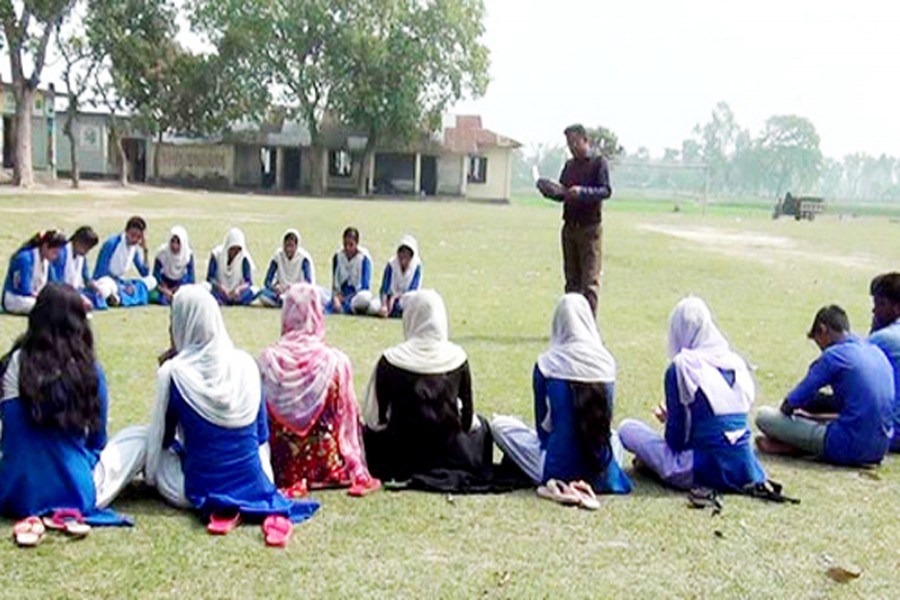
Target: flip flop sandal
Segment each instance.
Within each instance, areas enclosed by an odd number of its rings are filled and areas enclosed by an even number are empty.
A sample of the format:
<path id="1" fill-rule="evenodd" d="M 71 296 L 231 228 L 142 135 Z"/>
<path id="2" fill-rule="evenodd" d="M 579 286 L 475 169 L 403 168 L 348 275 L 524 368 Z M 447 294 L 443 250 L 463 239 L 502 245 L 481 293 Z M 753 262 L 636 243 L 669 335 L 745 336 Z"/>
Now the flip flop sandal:
<path id="1" fill-rule="evenodd" d="M 304 478 L 290 487 L 279 490 L 283 496 L 289 499 L 300 499 L 309 496 L 309 489 L 307 484 L 307 480 Z"/>
<path id="2" fill-rule="evenodd" d="M 76 509 L 61 509 L 56 511 L 49 517 L 44 517 L 43 522 L 46 528 L 62 532 L 72 537 L 78 538 L 82 538 L 88 535 L 91 530 L 91 526 L 85 523 L 82 513 Z"/>
<path id="3" fill-rule="evenodd" d="M 212 535 L 225 535 L 234 530 L 239 524 L 241 519 L 239 510 L 230 516 L 224 516 L 216 513 L 211 514 L 207 528 L 208 533 Z"/>
<path id="4" fill-rule="evenodd" d="M 353 482 L 353 483 L 348 491 L 348 494 L 353 497 L 363 497 L 378 490 L 383 486 L 379 479 L 369 476 L 370 477 L 361 478 Z"/>
<path id="5" fill-rule="evenodd" d="M 551 500 L 563 505 L 572 506 L 580 505 L 582 501 L 580 496 L 572 491 L 563 483 L 554 479 L 549 479 L 544 486 L 537 487 L 537 493 L 540 497 Z"/>
<path id="6" fill-rule="evenodd" d="M 45 526 L 39 517 L 31 516 L 17 522 L 13 528 L 13 536 L 17 545 L 21 547 L 34 547 L 40 544 L 45 535 Z"/>
<path id="7" fill-rule="evenodd" d="M 581 499 L 579 506 L 584 509 L 593 511 L 599 509 L 601 505 L 594 492 L 591 486 L 584 481 L 580 480 L 568 485 L 569 490 L 578 495 Z"/>
<path id="8" fill-rule="evenodd" d="M 263 521 L 262 528 L 267 546 L 274 547 L 285 547 L 290 539 L 293 529 L 293 525 L 290 520 L 283 516 L 279 515 L 270 515 Z"/>

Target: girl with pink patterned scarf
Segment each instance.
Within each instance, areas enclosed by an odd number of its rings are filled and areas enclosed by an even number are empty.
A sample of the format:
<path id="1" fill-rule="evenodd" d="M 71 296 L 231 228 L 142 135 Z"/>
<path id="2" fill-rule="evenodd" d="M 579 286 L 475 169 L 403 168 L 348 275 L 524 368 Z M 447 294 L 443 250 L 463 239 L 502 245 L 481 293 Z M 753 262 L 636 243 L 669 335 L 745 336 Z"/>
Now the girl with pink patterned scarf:
<path id="1" fill-rule="evenodd" d="M 285 295 L 282 313 L 282 339 L 262 352 L 259 362 L 270 420 L 270 443 L 277 486 L 296 495 L 302 495 L 307 486 L 314 488 L 350 485 L 350 495 L 362 496 L 380 488 L 380 481 L 370 475 L 363 456 L 359 410 L 352 383 L 352 370 L 350 360 L 343 352 L 327 345 L 325 339 L 324 312 L 319 290 L 312 285 L 301 283 L 292 286 Z"/>

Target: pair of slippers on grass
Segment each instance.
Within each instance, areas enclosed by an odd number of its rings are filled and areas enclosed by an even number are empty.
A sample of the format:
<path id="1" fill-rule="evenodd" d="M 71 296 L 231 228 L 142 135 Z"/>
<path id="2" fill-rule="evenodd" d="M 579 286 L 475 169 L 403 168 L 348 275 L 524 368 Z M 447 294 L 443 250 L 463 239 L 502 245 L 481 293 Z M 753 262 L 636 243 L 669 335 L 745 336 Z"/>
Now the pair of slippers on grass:
<path id="1" fill-rule="evenodd" d="M 587 483 L 581 480 L 569 483 L 553 479 L 550 479 L 543 485 L 537 488 L 537 493 L 540 497 L 551 500 L 566 506 L 576 506 L 588 510 L 598 510 L 600 507 L 600 503 L 591 486 Z"/>
<path id="2" fill-rule="evenodd" d="M 91 530 L 91 526 L 84 522 L 83 515 L 76 509 L 61 509 L 56 511 L 50 516 L 42 518 L 35 516 L 31 516 L 17 522 L 13 528 L 13 536 L 17 545 L 21 547 L 34 547 L 40 544 L 45 537 L 47 530 L 59 531 L 73 538 L 81 539 L 87 536 Z"/>
<path id="3" fill-rule="evenodd" d="M 261 527 L 265 538 L 266 545 L 272 547 L 286 547 L 292 535 L 293 525 L 289 518 L 279 515 L 269 515 L 264 520 Z M 235 529 L 241 522 L 240 511 L 228 515 L 212 514 L 206 529 L 212 535 L 226 535 Z"/>

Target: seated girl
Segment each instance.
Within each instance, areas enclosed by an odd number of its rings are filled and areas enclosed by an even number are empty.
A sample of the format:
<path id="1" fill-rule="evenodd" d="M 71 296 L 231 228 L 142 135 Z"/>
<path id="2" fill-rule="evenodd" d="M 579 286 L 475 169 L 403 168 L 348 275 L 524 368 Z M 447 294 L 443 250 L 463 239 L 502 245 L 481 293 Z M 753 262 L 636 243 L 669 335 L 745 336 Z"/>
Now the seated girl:
<path id="1" fill-rule="evenodd" d="M 611 429 L 616 371 L 616 361 L 602 343 L 591 308 L 583 295 L 571 293 L 560 298 L 554 314 L 550 348 L 538 358 L 533 374 L 535 429 L 529 428 L 517 418 L 498 416 L 492 420 L 491 427 L 498 446 L 537 484 L 556 480 L 562 484 L 584 482 L 598 493 L 628 494 L 632 489 L 631 482 L 620 467 L 623 453 L 616 433 Z"/>
<path id="2" fill-rule="evenodd" d="M 102 245 L 93 274 L 94 284 L 101 297 L 107 305 L 127 307 L 146 305 L 149 300 L 149 292 L 156 287 L 157 282 L 150 274 L 147 264 L 146 230 L 147 224 L 143 218 L 135 216 L 128 220 L 124 231 L 109 238 Z M 126 278 L 130 264 L 133 264 L 141 278 Z"/>
<path id="3" fill-rule="evenodd" d="M 323 306 L 319 289 L 307 283 L 298 283 L 290 287 L 285 296 L 282 314 L 282 338 L 263 352 L 259 360 L 269 417 L 271 452 L 276 484 L 282 489 L 302 489 L 307 483 L 310 487 L 351 486 L 350 495 L 363 495 L 381 486 L 379 481 L 370 477 L 362 451 L 359 409 L 354 392 L 351 361 L 343 352 L 326 344 Z"/>
<path id="4" fill-rule="evenodd" d="M 252 273 L 255 268 L 252 258 L 246 248 L 245 236 L 239 228 L 232 228 L 228 232 L 222 245 L 218 246 L 212 251 L 209 261 L 207 276 L 207 285 L 217 302 L 222 306 L 245 305 L 251 304 L 257 295 L 257 291 L 252 284 Z"/>
<path id="5" fill-rule="evenodd" d="M 50 265 L 57 260 L 61 249 L 67 242 L 65 236 L 58 230 L 50 230 L 37 233 L 20 247 L 12 256 L 3 288 L 2 307 L 8 313 L 23 315 L 29 314 L 35 305 L 37 296 L 45 285 L 51 280 Z"/>
<path id="6" fill-rule="evenodd" d="M 157 288 L 150 295 L 151 302 L 163 305 L 170 305 L 174 295 L 180 286 L 195 283 L 195 263 L 186 228 L 179 226 L 174 226 L 170 231 L 169 241 L 160 246 L 155 259 L 153 273 L 157 281 Z"/>
<path id="7" fill-rule="evenodd" d="M 386 265 L 382 281 L 380 302 L 373 302 L 373 308 L 375 313 L 383 317 L 402 318 L 403 309 L 401 303 L 402 296 L 407 293 L 419 289 L 421 284 L 422 268 L 417 241 L 412 235 L 405 235 L 401 240 L 395 256 Z"/>
<path id="8" fill-rule="evenodd" d="M 669 336 L 669 353 L 672 361 L 665 374 L 665 403 L 656 409 L 655 415 L 665 426 L 665 437 L 661 436 L 643 422 L 627 419 L 621 423 L 619 433 L 623 446 L 636 455 L 636 463 L 650 469 L 669 485 L 679 489 L 708 488 L 722 492 L 745 492 L 766 481 L 766 476 L 751 447 L 748 415 L 755 398 L 755 385 L 746 361 L 733 351 L 716 325 L 706 304 L 699 298 L 687 297 L 677 304 L 670 317 Z"/>
<path id="9" fill-rule="evenodd" d="M 106 308 L 106 303 L 98 292 L 95 283 L 90 277 L 86 257 L 87 253 L 99 243 L 99 239 L 95 231 L 90 226 L 83 226 L 78 228 L 70 238 L 68 243 L 61 249 L 56 261 L 51 266 L 51 280 L 58 283 L 63 283 L 77 289 L 84 299 L 86 310 Z"/>
<path id="10" fill-rule="evenodd" d="M 378 362 L 369 384 L 364 412 L 364 438 L 368 465 L 373 475 L 384 480 L 407 480 L 416 475 L 426 475 L 436 470 L 452 470 L 487 478 L 491 476 L 493 447 L 489 429 L 474 412 L 471 378 L 466 351 L 448 340 L 448 318 L 442 298 L 434 290 L 420 290 L 406 296 L 403 320 L 406 341 L 386 350 Z"/>
<path id="11" fill-rule="evenodd" d="M 266 277 L 264 289 L 260 292 L 260 300 L 262 304 L 271 307 L 281 307 L 283 302 L 283 296 L 293 284 L 306 283 L 315 285 L 315 270 L 311 256 L 301 245 L 301 235 L 296 229 L 289 229 L 283 234 L 282 247 L 276 250 L 270 263 Z"/>
<path id="12" fill-rule="evenodd" d="M 225 328 L 221 311 L 212 296 L 199 285 L 184 285 L 174 296 L 171 312 L 171 330 L 173 349 L 158 371 L 156 404 L 151 424 L 146 471 L 147 482 L 157 487 L 161 495 L 174 506 L 194 509 L 209 522 L 210 533 L 228 533 L 241 519 L 263 521 L 268 543 L 284 543 L 291 530 L 290 521 L 299 522 L 309 518 L 319 506 L 314 502 L 291 502 L 276 490 L 271 472 L 268 441 L 269 432 L 258 367 L 252 357 L 234 346 Z"/>
<path id="13" fill-rule="evenodd" d="M 47 515 L 58 509 L 78 510 L 89 523 L 100 525 L 130 524 L 127 520 L 105 509 L 143 467 L 147 440 L 147 427 L 128 427 L 107 442 L 108 396 L 104 372 L 95 356 L 92 337 L 81 296 L 72 287 L 53 283 L 42 290 L 29 317 L 28 329 L 5 360 L 0 408 L 2 424 L 2 457 L 0 461 L 0 513 L 7 517 L 18 518 Z"/>
<path id="14" fill-rule="evenodd" d="M 372 261 L 369 252 L 363 247 L 359 246 L 360 235 L 356 228 L 348 227 L 343 234 L 343 248 L 334 255 L 332 263 L 333 286 L 332 284 L 331 312 L 337 314 L 368 314 L 373 297 L 370 288 L 370 284 L 372 269 Z"/>

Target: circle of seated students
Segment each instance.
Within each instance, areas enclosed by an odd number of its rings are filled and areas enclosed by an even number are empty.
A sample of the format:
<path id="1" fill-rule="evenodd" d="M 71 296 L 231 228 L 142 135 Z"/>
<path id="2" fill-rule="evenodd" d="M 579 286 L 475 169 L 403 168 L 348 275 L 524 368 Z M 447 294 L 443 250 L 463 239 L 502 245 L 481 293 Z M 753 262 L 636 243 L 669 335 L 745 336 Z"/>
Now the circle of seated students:
<path id="1" fill-rule="evenodd" d="M 327 295 L 311 281 L 287 284 L 290 275 L 313 279 L 312 264 L 295 229 L 287 231 L 270 267 L 273 305 L 281 304 L 281 337 L 255 360 L 230 341 L 219 305 L 245 298 L 253 265 L 240 230 L 231 230 L 211 257 L 211 280 L 221 287 L 190 283 L 194 263 L 186 230 L 173 227 L 169 242 L 159 249 L 151 291 L 142 251 L 145 224 L 136 218 L 103 245 L 97 267 L 113 284 L 88 284 L 83 259 L 98 237 L 85 227 L 67 240 L 58 232 L 39 233 L 12 258 L 20 273 L 11 289 L 22 299 L 22 277 L 44 282 L 30 307 L 27 330 L 3 359 L 0 404 L 0 515 L 22 519 L 13 530 L 20 545 L 38 544 L 48 528 L 83 536 L 88 525 L 131 525 L 131 520 L 108 507 L 129 481 L 141 476 L 169 504 L 196 512 L 213 534 L 226 534 L 242 522 L 260 523 L 267 545 L 284 546 L 295 524 L 312 517 L 320 505 L 307 497 L 310 489 L 345 486 L 352 496 L 365 496 L 385 485 L 435 491 L 480 492 L 539 486 L 538 495 L 565 504 L 597 509 L 596 494 L 630 494 L 633 484 L 624 469 L 625 451 L 634 454 L 634 464 L 677 490 L 700 488 L 783 501 L 779 485 L 769 482 L 753 448 L 748 420 L 757 389 L 747 361 L 731 347 L 703 300 L 690 296 L 677 303 L 669 318 L 669 365 L 663 377 L 664 400 L 653 413 L 665 428 L 661 435 L 643 422 L 627 418 L 614 430 L 616 360 L 604 344 L 588 301 L 577 293 L 561 296 L 553 315 L 549 348 L 537 358 L 533 370 L 534 426 L 513 417 L 495 416 L 490 422 L 477 414 L 467 352 L 450 341 L 447 308 L 434 290 L 408 291 L 379 306 L 378 315 L 402 314 L 404 341 L 384 351 L 374 367 L 360 411 L 349 357 L 326 342 L 325 313 L 335 311 L 371 312 L 353 304 L 361 290 L 351 286 L 371 270 L 371 259 L 351 228 L 332 264 L 342 283 Z M 872 465 L 900 446 L 897 366 L 900 361 L 900 274 L 889 273 L 872 281 L 873 323 L 868 341 L 852 335 L 845 311 L 830 305 L 817 312 L 809 336 L 823 352 L 779 409 L 761 407 L 757 415 L 759 450 L 803 455 L 841 465 Z M 109 440 L 106 431 L 109 402 L 104 372 L 96 357 L 87 315 L 102 302 L 124 306 L 153 291 L 158 302 L 170 304 L 172 347 L 160 357 L 155 402 L 149 426 L 130 426 Z M 416 241 L 405 237 L 388 269 L 406 281 L 421 280 Z M 62 274 L 82 286 L 56 283 L 49 273 L 62 259 Z M 143 278 L 127 280 L 122 265 L 134 264 Z M 493 464 L 493 442 L 502 450 L 503 462 Z"/>

